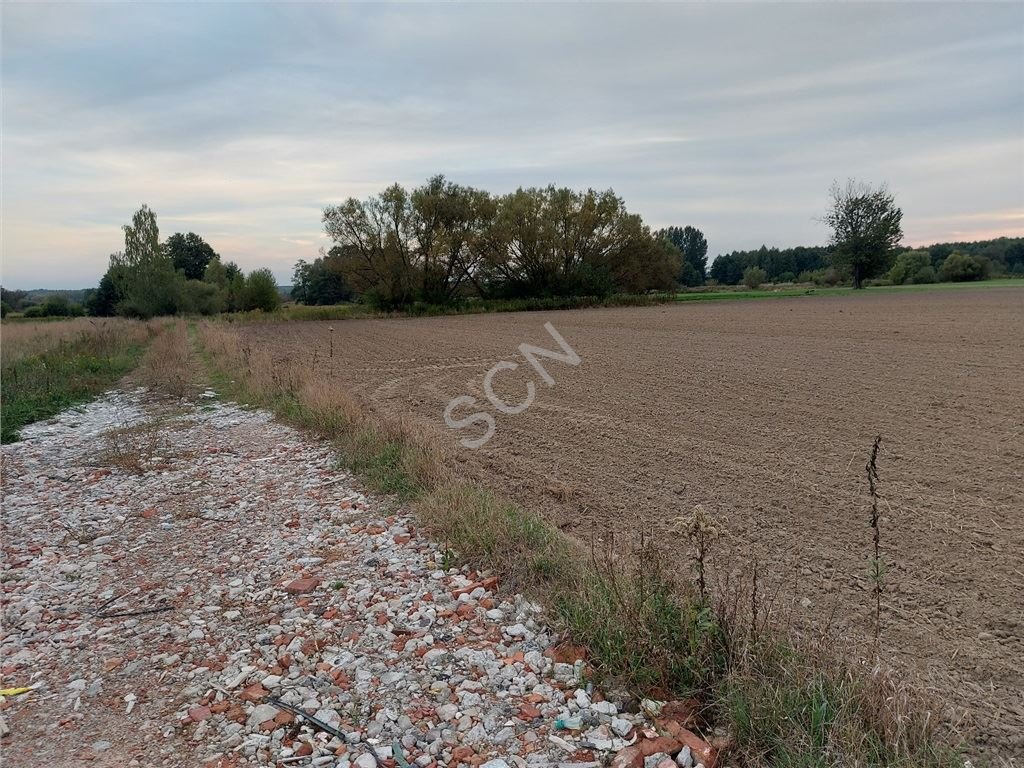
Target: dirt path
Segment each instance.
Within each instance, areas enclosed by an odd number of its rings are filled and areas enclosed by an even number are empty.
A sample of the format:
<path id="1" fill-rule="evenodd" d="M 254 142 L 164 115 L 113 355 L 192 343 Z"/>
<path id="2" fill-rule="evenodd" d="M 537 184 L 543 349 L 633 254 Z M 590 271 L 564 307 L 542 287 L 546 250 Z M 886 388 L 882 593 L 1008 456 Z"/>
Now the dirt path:
<path id="1" fill-rule="evenodd" d="M 884 436 L 879 466 L 883 496 L 883 547 L 889 566 L 883 618 L 883 645 L 894 660 L 918 673 L 956 709 L 953 715 L 982 753 L 1005 756 L 1024 754 L 1024 449 L 1024 288 L 966 290 L 618 309 L 333 323 L 334 359 L 328 359 L 328 323 L 255 324 L 241 329 L 243 344 L 270 350 L 281 365 L 311 365 L 382 412 L 410 414 L 454 448 L 468 474 L 514 498 L 583 540 L 626 540 L 642 526 L 669 542 L 676 517 L 702 503 L 730 534 L 720 550 L 718 574 L 747 567 L 755 557 L 801 618 L 832 625 L 842 637 L 865 638 L 872 633 L 865 463 L 874 435 Z M 492 441 L 476 452 L 458 448 L 457 439 L 483 430 L 449 431 L 441 419 L 448 401 L 459 395 L 476 396 L 479 406 L 458 412 L 489 411 L 498 427 Z M 577 367 L 547 361 L 556 385 L 546 386 L 516 352 L 520 342 L 556 347 L 542 325 L 549 319 L 583 359 Z M 501 372 L 494 380 L 497 393 L 512 404 L 522 400 L 528 380 L 537 382 L 536 401 L 523 414 L 503 415 L 486 404 L 483 376 L 499 360 L 519 361 L 519 370 Z"/>
<path id="2" fill-rule="evenodd" d="M 445 566 L 439 546 L 420 536 L 411 517 L 386 500 L 367 498 L 336 467 L 329 448 L 270 420 L 267 415 L 204 399 L 198 404 L 158 402 L 136 392 L 109 394 L 82 410 L 26 429 L 24 442 L 3 446 L 3 687 L 32 686 L 33 691 L 3 700 L 0 758 L 10 766 L 239 766 L 244 765 L 395 766 L 399 757 L 418 766 L 463 764 L 496 768 L 594 760 L 596 744 L 610 751 L 645 720 L 577 689 L 579 668 L 538 621 L 536 608 L 517 595 L 498 595 L 493 580 Z M 272 695 L 319 719 L 342 735 L 331 736 L 269 700 Z M 554 732 L 558 718 L 580 717 L 580 730 Z"/>

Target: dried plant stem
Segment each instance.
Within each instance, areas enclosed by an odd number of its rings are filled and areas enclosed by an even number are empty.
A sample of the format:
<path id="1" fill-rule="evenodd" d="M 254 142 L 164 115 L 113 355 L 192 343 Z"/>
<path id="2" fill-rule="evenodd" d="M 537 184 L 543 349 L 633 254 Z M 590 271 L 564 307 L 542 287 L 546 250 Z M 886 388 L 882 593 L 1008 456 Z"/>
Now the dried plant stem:
<path id="1" fill-rule="evenodd" d="M 873 557 L 871 565 L 871 573 L 875 603 L 875 647 L 877 652 L 880 643 L 881 623 L 881 597 L 883 589 L 884 565 L 882 561 L 880 547 L 880 515 L 879 508 L 877 459 L 881 442 L 881 436 L 876 436 L 866 467 L 871 505 L 870 525 L 873 531 Z"/>

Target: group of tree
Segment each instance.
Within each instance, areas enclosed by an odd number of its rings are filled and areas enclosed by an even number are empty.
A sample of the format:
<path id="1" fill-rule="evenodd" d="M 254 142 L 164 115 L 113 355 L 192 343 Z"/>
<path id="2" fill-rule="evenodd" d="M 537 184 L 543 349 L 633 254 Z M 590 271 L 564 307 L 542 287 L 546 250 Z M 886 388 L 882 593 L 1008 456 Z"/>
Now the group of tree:
<path id="1" fill-rule="evenodd" d="M 798 247 L 782 249 L 762 245 L 758 250 L 736 251 L 716 257 L 709 270 L 709 277 L 724 285 L 736 285 L 743 282 L 745 273 L 752 269 L 760 270 L 761 282 L 811 282 L 812 273 L 828 269 L 830 252 L 828 247 Z"/>
<path id="2" fill-rule="evenodd" d="M 994 276 L 1024 276 L 1024 238 L 1001 237 L 996 239 L 972 242 L 939 243 L 923 248 L 908 250 L 898 255 L 888 274 L 888 278 L 893 284 L 916 283 L 929 283 L 939 281 L 963 281 L 982 280 Z"/>
<path id="3" fill-rule="evenodd" d="M 822 281 L 836 283 L 849 280 L 859 289 L 866 279 L 875 276 L 893 264 L 902 236 L 902 210 L 895 205 L 894 197 L 884 186 L 876 188 L 851 180 L 844 186 L 834 184 L 831 190 L 831 205 L 823 220 L 832 230 L 830 244 L 821 247 L 769 248 L 763 245 L 758 250 L 738 251 L 716 257 L 710 268 L 710 277 L 720 284 L 735 285 L 742 282 L 749 287 L 756 287 L 765 282 L 801 282 Z"/>
<path id="4" fill-rule="evenodd" d="M 982 280 L 991 277 L 1024 275 L 1024 238 L 1003 238 L 967 243 L 943 243 L 915 249 L 902 249 L 896 255 L 886 273 L 884 262 L 872 277 L 894 284 L 914 284 Z M 709 271 L 710 278 L 723 285 L 745 284 L 749 287 L 757 287 L 762 283 L 812 282 L 825 285 L 837 285 L 850 280 L 850 276 L 834 265 L 830 247 L 801 247 L 786 249 L 762 247 L 758 250 L 734 252 L 719 256 L 713 263 Z"/>
<path id="5" fill-rule="evenodd" d="M 11 290 L 0 286 L 0 317 L 6 317 L 9 312 L 17 312 L 27 318 L 56 317 L 76 317 L 85 315 L 84 300 L 88 298 L 89 290 Z"/>
<path id="6" fill-rule="evenodd" d="M 281 299 L 272 273 L 267 269 L 255 270 L 246 277 L 234 262 L 223 262 L 214 249 L 195 233 L 175 234 L 161 242 L 155 213 L 144 204 L 133 216 L 132 223 L 123 227 L 125 238 L 125 250 L 111 255 L 108 269 L 87 302 L 88 313 L 98 316 L 123 315 L 142 318 L 183 313 L 211 314 L 258 309 L 271 312 L 280 305 Z"/>
<path id="7" fill-rule="evenodd" d="M 397 183 L 365 201 L 353 198 L 323 210 L 322 223 L 334 246 L 311 262 L 297 262 L 291 298 L 304 304 L 333 304 L 359 298 L 378 308 L 400 308 L 418 302 L 443 306 L 469 298 L 522 298 L 590 296 L 661 291 L 713 282 L 755 288 L 765 282 L 851 283 L 859 289 L 866 280 L 880 278 L 895 283 L 977 280 L 994 275 L 1024 275 L 1024 238 L 1006 238 L 970 243 L 943 243 L 920 249 L 900 248 L 902 213 L 889 190 L 852 181 L 832 187 L 830 208 L 822 220 L 833 230 L 828 246 L 769 248 L 720 254 L 708 269 L 706 236 L 697 228 L 672 226 L 654 232 L 611 191 L 578 191 L 563 187 L 525 188 L 501 196 L 452 182 L 438 174 L 410 192 Z M 245 276 L 234 262 L 225 262 L 197 233 L 175 233 L 161 243 L 155 213 L 144 204 L 124 228 L 125 250 L 111 255 L 108 271 L 83 303 L 90 315 L 147 317 L 183 313 L 211 314 L 258 309 L 271 312 L 282 303 L 272 273 L 264 268 Z M 38 316 L 81 314 L 83 307 L 57 294 L 33 305 L 27 292 L 3 290 L 1 312 L 20 311 Z"/>
<path id="8" fill-rule="evenodd" d="M 293 298 L 304 303 L 325 303 L 356 294 L 376 307 L 395 308 L 418 302 L 443 305 L 471 297 L 503 298 L 590 296 L 672 289 L 681 281 L 703 283 L 707 245 L 702 233 L 692 228 L 674 228 L 655 233 L 611 191 L 577 190 L 554 187 L 520 189 L 502 196 L 452 182 L 439 175 L 410 191 L 397 184 L 366 200 L 352 199 L 323 210 L 323 225 L 334 246 L 313 263 L 301 262 L 296 267 Z"/>
<path id="9" fill-rule="evenodd" d="M 298 303 L 310 305 L 328 305 L 346 302 L 354 298 L 354 294 L 345 279 L 339 247 L 334 247 L 327 253 L 311 262 L 300 260 L 295 266 L 291 291 L 291 298 Z"/>
<path id="10" fill-rule="evenodd" d="M 707 256 L 708 246 L 706 238 L 700 230 L 690 226 L 681 227 L 673 226 L 657 231 L 654 236 L 672 243 L 681 253 L 682 261 L 678 282 L 682 285 L 689 287 L 695 287 L 705 284 L 707 269 Z"/>
<path id="11" fill-rule="evenodd" d="M 851 283 L 858 289 L 869 279 L 878 278 L 895 284 L 979 280 L 995 275 L 1024 275 L 1024 238 L 1006 238 L 968 243 L 941 243 L 922 249 L 902 249 L 902 212 L 885 186 L 875 188 L 851 180 L 845 185 L 833 185 L 831 192 L 831 205 L 823 220 L 833 230 L 828 246 L 782 249 L 762 247 L 752 251 L 737 251 L 717 257 L 710 268 L 710 277 L 720 284 L 733 285 L 741 283 L 754 288 L 765 282 L 812 282 L 828 284 Z"/>

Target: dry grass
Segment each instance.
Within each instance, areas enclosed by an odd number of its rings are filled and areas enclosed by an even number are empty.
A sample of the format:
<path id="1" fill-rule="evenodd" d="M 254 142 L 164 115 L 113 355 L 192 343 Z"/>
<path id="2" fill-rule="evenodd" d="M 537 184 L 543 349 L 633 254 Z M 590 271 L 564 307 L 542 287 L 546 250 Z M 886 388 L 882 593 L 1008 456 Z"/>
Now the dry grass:
<path id="1" fill-rule="evenodd" d="M 113 384 L 135 367 L 146 344 L 157 331 L 157 325 L 122 319 L 98 320 L 80 318 L 72 320 L 36 323 L 2 324 L 2 368 L 0 376 L 2 419 L 0 438 L 4 443 L 18 439 L 20 427 L 52 416 L 67 408 L 89 400 Z"/>
<path id="2" fill-rule="evenodd" d="M 159 334 L 148 348 L 141 364 L 132 377 L 135 382 L 155 392 L 179 398 L 187 398 L 196 393 L 200 369 L 199 363 L 191 346 L 186 321 L 179 319 L 170 321 L 162 320 L 163 326 Z"/>
<path id="3" fill-rule="evenodd" d="M 704 511 L 680 523 L 681 541 L 672 542 L 672 552 L 642 536 L 637 543 L 605 541 L 601 553 L 572 540 L 540 517 L 453 476 L 452 464 L 434 436 L 408 421 L 369 414 L 336 383 L 318 379 L 314 370 L 295 359 L 277 360 L 264 351 L 240 345 L 238 335 L 221 325 L 205 322 L 199 330 L 203 351 L 221 386 L 242 400 L 273 409 L 280 417 L 335 441 L 344 462 L 362 476 L 372 488 L 416 500 L 419 517 L 438 539 L 446 542 L 457 559 L 499 573 L 505 584 L 545 601 L 574 642 L 585 645 L 594 671 L 639 689 L 665 695 L 698 695 L 704 704 L 706 718 L 730 732 L 729 756 L 744 765 L 833 766 L 862 765 L 949 766 L 963 764 L 936 745 L 934 710 L 909 686 L 887 671 L 844 660 L 834 647 L 803 642 L 772 621 L 770 596 L 760 595 L 757 570 L 727 593 L 710 588 L 708 569 L 714 567 L 712 521 Z M 694 552 L 689 557 L 680 544 L 688 540 Z"/>
<path id="4" fill-rule="evenodd" d="M 6 369 L 14 363 L 27 357 L 36 356 L 64 345 L 84 344 L 93 350 L 99 352 L 128 344 L 144 344 L 157 330 L 153 321 L 147 322 L 122 318 L 82 318 L 56 321 L 0 323 L 0 366 Z"/>
<path id="5" fill-rule="evenodd" d="M 421 489 L 435 487 L 449 480 L 448 464 L 439 440 L 430 432 L 401 417 L 369 416 L 339 384 L 320 378 L 315 370 L 293 361 L 274 360 L 267 352 L 239 344 L 238 336 L 221 325 L 207 322 L 200 326 L 199 335 L 204 354 L 220 373 L 220 383 L 246 402 L 270 408 L 286 420 L 334 441 L 343 461 L 362 476 L 375 491 L 411 498 Z"/>
<path id="6" fill-rule="evenodd" d="M 163 462 L 157 463 L 157 459 L 165 460 L 177 455 L 166 436 L 167 430 L 187 428 L 187 424 L 174 420 L 157 419 L 145 423 L 114 428 L 102 433 L 102 443 L 97 454 L 89 462 L 89 466 L 114 467 L 136 474 L 142 474 L 150 470 L 162 468 Z"/>

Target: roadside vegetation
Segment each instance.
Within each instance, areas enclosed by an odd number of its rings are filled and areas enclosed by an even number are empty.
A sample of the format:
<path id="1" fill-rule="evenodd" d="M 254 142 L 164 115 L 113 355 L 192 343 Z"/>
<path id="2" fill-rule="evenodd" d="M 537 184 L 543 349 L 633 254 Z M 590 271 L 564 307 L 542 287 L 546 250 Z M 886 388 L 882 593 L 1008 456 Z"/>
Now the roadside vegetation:
<path id="1" fill-rule="evenodd" d="M 832 637 L 810 639 L 786 632 L 786 618 L 778 614 L 755 562 L 738 578 L 729 578 L 737 563 L 718 565 L 713 556 L 720 531 L 711 511 L 681 509 L 672 550 L 638 532 L 636 541 L 577 542 L 533 513 L 457 476 L 454 462 L 434 434 L 410 420 L 369 413 L 338 384 L 318 377 L 311 367 L 287 364 L 241 342 L 229 325 L 205 321 L 196 328 L 199 346 L 218 390 L 236 400 L 271 409 L 283 420 L 333 441 L 343 464 L 360 475 L 371 489 L 415 503 L 420 519 L 448 549 L 448 560 L 497 572 L 508 587 L 523 591 L 546 604 L 571 641 L 585 648 L 592 674 L 658 697 L 696 697 L 706 736 L 717 726 L 729 735 L 717 743 L 728 751 L 728 761 L 745 765 L 838 766 L 960 766 L 963 760 L 944 746 L 934 704 L 890 672 L 877 658 L 863 659 Z M 866 494 L 863 513 L 867 532 L 870 514 Z M 871 536 L 865 535 L 865 553 L 871 552 Z"/>
<path id="2" fill-rule="evenodd" d="M 112 385 L 137 365 L 147 344 L 157 332 L 156 326 L 138 321 L 77 319 L 60 323 L 4 323 L 0 332 L 2 347 L 0 354 L 1 423 L 2 443 L 18 440 L 20 429 L 30 423 L 53 416 L 68 407 L 87 401 Z"/>

